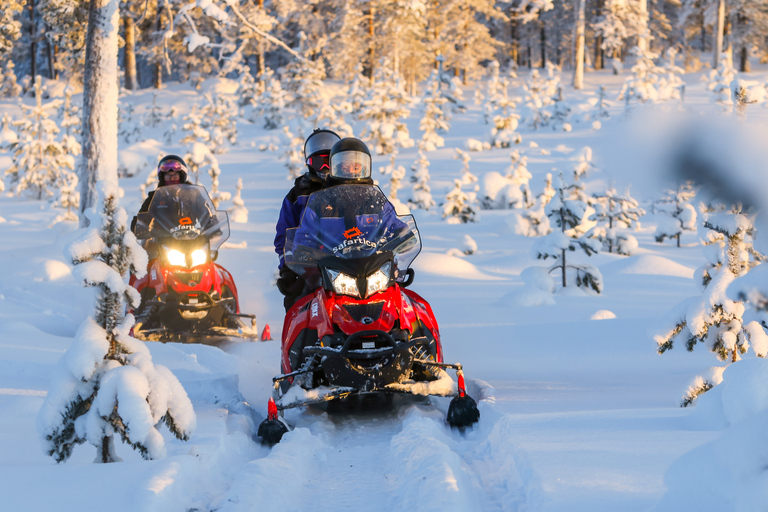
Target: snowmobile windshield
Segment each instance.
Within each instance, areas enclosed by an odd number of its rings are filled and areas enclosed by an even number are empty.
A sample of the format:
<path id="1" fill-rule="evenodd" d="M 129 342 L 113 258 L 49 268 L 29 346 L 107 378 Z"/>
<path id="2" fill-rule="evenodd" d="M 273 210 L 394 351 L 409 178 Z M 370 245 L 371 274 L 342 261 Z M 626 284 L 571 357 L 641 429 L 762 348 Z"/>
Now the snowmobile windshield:
<path id="1" fill-rule="evenodd" d="M 193 240 L 202 237 L 208 239 L 211 250 L 217 250 L 229 236 L 229 224 L 227 212 L 217 211 L 205 189 L 201 186 L 186 184 L 162 186 L 155 191 L 147 212 L 142 212 L 137 215 L 137 222 L 135 232 L 138 240 L 155 239 Z"/>
<path id="2" fill-rule="evenodd" d="M 318 261 L 329 256 L 344 259 L 363 258 L 387 252 L 392 252 L 397 270 L 397 280 L 404 280 L 409 266 L 421 250 L 421 241 L 413 215 L 397 215 L 393 206 L 376 185 L 345 184 L 332 187 L 313 193 L 309 198 L 299 226 L 286 231 L 285 261 L 288 266 L 308 281 L 319 274 Z"/>

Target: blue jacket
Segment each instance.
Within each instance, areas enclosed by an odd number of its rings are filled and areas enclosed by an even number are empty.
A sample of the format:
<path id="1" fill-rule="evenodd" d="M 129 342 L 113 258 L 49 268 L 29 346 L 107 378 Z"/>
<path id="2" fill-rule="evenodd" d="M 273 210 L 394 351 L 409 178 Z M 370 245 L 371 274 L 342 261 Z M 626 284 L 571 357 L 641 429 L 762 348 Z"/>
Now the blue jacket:
<path id="1" fill-rule="evenodd" d="M 323 188 L 325 184 L 325 181 L 313 173 L 308 172 L 295 179 L 294 185 L 285 198 L 282 204 L 276 227 L 276 235 L 274 241 L 275 251 L 278 255 L 279 259 L 279 264 L 278 268 L 282 269 L 284 265 L 284 249 L 286 233 L 286 229 L 298 227 L 309 197 L 309 195 Z"/>

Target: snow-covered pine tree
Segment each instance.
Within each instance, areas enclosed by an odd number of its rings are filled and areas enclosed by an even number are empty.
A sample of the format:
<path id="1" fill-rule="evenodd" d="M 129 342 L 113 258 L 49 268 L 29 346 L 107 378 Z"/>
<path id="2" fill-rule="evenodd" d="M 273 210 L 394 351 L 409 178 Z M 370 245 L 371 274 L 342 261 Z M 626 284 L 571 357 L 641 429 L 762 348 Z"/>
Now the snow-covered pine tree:
<path id="1" fill-rule="evenodd" d="M 477 252 L 478 246 L 475 240 L 469 235 L 465 235 L 463 241 L 463 247 L 462 252 L 466 255 L 471 255 Z"/>
<path id="2" fill-rule="evenodd" d="M 139 140 L 141 133 L 141 127 L 134 121 L 135 109 L 133 103 L 119 103 L 118 108 L 118 136 L 123 139 L 126 144 L 131 144 Z"/>
<path id="3" fill-rule="evenodd" d="M 71 173 L 68 177 L 69 183 L 60 187 L 58 196 L 52 205 L 59 208 L 66 209 L 66 212 L 57 216 L 51 223 L 51 225 L 64 221 L 78 221 L 79 202 L 80 196 L 77 189 L 78 183 L 77 174 Z"/>
<path id="4" fill-rule="evenodd" d="M 469 162 L 470 164 L 471 158 L 468 152 L 464 151 L 459 148 L 455 148 L 454 159 L 461 160 L 463 165 L 461 171 L 461 180 L 463 185 L 468 185 L 472 186 L 475 192 L 479 189 L 477 176 L 473 175 L 470 171 Z"/>
<path id="5" fill-rule="evenodd" d="M 10 182 L 16 195 L 26 191 L 40 199 L 54 196 L 57 190 L 69 183 L 69 175 L 74 172 L 75 158 L 57 138 L 60 131 L 55 120 L 51 118 L 60 106 L 62 100 L 53 100 L 44 104 L 42 100 L 44 89 L 39 75 L 35 81 L 35 105 L 31 107 L 20 103 L 24 115 L 22 119 L 16 122 L 18 126 L 18 141 L 12 155 L 13 163 L 6 171 L 6 175 Z"/>
<path id="6" fill-rule="evenodd" d="M 280 80 L 276 77 L 271 69 L 266 69 L 260 78 L 260 82 L 262 82 L 264 91 L 260 97 L 257 107 L 253 111 L 255 115 L 263 118 L 265 129 L 272 130 L 283 127 L 285 109 L 290 97 L 282 87 Z M 251 121 L 256 122 L 257 118 L 252 116 Z"/>
<path id="7" fill-rule="evenodd" d="M 465 193 L 462 189 L 463 184 L 461 180 L 455 178 L 454 183 L 454 188 L 448 192 L 442 205 L 443 211 L 443 217 L 448 223 L 455 224 L 462 223 L 477 222 L 477 212 L 474 205 L 476 201 L 476 192 Z"/>
<path id="8" fill-rule="evenodd" d="M 285 149 L 281 156 L 285 161 L 285 165 L 288 170 L 288 179 L 292 180 L 299 176 L 304 172 L 305 164 L 303 156 L 304 138 L 295 135 L 286 124 L 283 128 L 282 144 Z"/>
<path id="9" fill-rule="evenodd" d="M 655 64 L 655 60 L 659 55 L 645 48 L 636 45 L 629 53 L 637 58 L 634 65 L 631 69 L 632 75 L 627 78 L 618 98 L 620 100 L 625 100 L 626 109 L 630 109 L 633 99 L 642 103 L 659 101 L 659 88 L 660 75 L 664 74 L 664 69 Z"/>
<path id="10" fill-rule="evenodd" d="M 228 146 L 236 144 L 238 133 L 235 118 L 237 114 L 237 109 L 234 104 L 232 98 L 220 94 L 214 95 L 209 93 L 204 96 L 207 103 L 202 107 L 201 114 L 204 129 L 209 133 L 210 137 L 207 143 L 211 151 L 216 154 L 226 153 Z"/>
<path id="11" fill-rule="evenodd" d="M 17 78 L 14 69 L 15 66 L 12 60 L 7 59 L 0 70 L 0 97 L 15 98 L 20 96 L 22 92 L 22 86 L 17 82 Z"/>
<path id="12" fill-rule="evenodd" d="M 159 126 L 165 119 L 165 115 L 163 114 L 163 110 L 157 101 L 158 95 L 157 91 L 153 91 L 152 103 L 145 117 L 144 121 L 144 125 L 155 128 Z"/>
<path id="13" fill-rule="evenodd" d="M 399 189 L 402 188 L 402 180 L 406 174 L 406 169 L 401 165 L 396 165 L 395 160 L 397 156 L 397 149 L 390 154 L 390 159 L 389 164 L 381 168 L 380 167 L 380 172 L 385 175 L 389 176 L 390 189 L 389 191 L 388 198 L 398 212 L 403 212 L 407 207 L 398 198 L 397 194 Z"/>
<path id="14" fill-rule="evenodd" d="M 691 183 L 687 182 L 680 185 L 677 190 L 667 190 L 662 198 L 652 204 L 652 213 L 657 214 L 657 228 L 654 234 L 656 241 L 660 243 L 666 238 L 675 238 L 679 248 L 681 243 L 681 236 L 683 231 L 696 231 L 697 210 L 690 204 L 696 194 Z"/>
<path id="15" fill-rule="evenodd" d="M 228 209 L 230 221 L 237 223 L 248 223 L 248 210 L 246 207 L 241 195 L 243 186 L 242 178 L 239 178 L 236 187 L 236 193 L 232 199 L 233 207 Z"/>
<path id="16" fill-rule="evenodd" d="M 9 151 L 15 148 L 19 139 L 18 134 L 13 130 L 14 123 L 8 113 L 6 111 L 0 121 L 0 151 Z M 0 183 L 4 182 L 0 179 Z"/>
<path id="17" fill-rule="evenodd" d="M 759 322 L 753 321 L 745 324 L 744 315 L 746 307 L 744 303 L 732 300 L 727 294 L 728 287 L 737 278 L 747 273 L 754 264 L 750 256 L 750 238 L 753 233 L 753 223 L 750 217 L 742 213 L 738 205 L 729 210 L 711 214 L 705 222 L 705 227 L 722 236 L 723 247 L 719 255 L 719 267 L 710 261 L 697 272 L 705 286 L 703 295 L 686 300 L 673 309 L 663 327 L 654 337 L 658 353 L 662 354 L 674 347 L 674 342 L 678 339 L 684 340 L 688 351 L 692 351 L 698 343 L 702 343 L 722 361 L 730 363 L 736 362 L 748 351 L 750 343 L 756 356 L 765 357 L 768 353 L 768 336 Z M 698 396 L 715 386 L 722 380 L 723 367 L 714 368 L 709 377 L 698 376 L 683 396 L 682 407 L 692 404 Z"/>
<path id="18" fill-rule="evenodd" d="M 502 95 L 494 100 L 495 108 L 491 116 L 493 127 L 490 132 L 490 144 L 494 147 L 509 147 L 513 144 L 518 144 L 522 141 L 522 137 L 516 130 L 519 123 L 520 115 L 515 112 L 516 104 L 513 100 L 509 98 L 507 88 L 502 86 L 501 91 Z"/>
<path id="19" fill-rule="evenodd" d="M 548 172 L 545 177 L 545 183 L 543 191 L 535 197 L 534 201 L 521 212 L 514 228 L 516 233 L 524 236 L 533 237 L 539 237 L 547 235 L 551 232 L 550 224 L 545 209 L 556 192 L 552 185 L 552 176 Z"/>
<path id="20" fill-rule="evenodd" d="M 730 110 L 732 104 L 731 93 L 731 89 L 730 85 L 736 77 L 737 73 L 733 68 L 730 61 L 724 53 L 716 69 L 711 70 L 708 75 L 701 77 L 708 82 L 707 87 L 712 93 L 712 100 L 717 103 L 723 106 L 725 110 Z"/>
<path id="21" fill-rule="evenodd" d="M 218 189 L 219 183 L 220 167 L 217 159 L 207 145 L 199 142 L 194 142 L 191 146 L 190 151 L 184 155 L 184 160 L 188 163 L 190 175 L 195 177 L 195 182 L 199 183 L 201 171 L 207 171 L 211 179 L 211 184 L 208 189 L 208 193 L 214 206 L 217 208 L 221 201 L 229 200 L 232 195 L 228 192 L 223 192 Z"/>
<path id="22" fill-rule="evenodd" d="M 188 133 L 180 140 L 180 144 L 184 145 L 198 142 L 206 144 L 211 140 L 211 134 L 206 128 L 206 122 L 203 117 L 203 114 L 197 105 L 193 105 L 188 115 L 184 117 L 184 123 L 182 126 L 182 130 Z"/>
<path id="23" fill-rule="evenodd" d="M 409 209 L 421 209 L 428 210 L 436 205 L 431 193 L 431 189 L 429 185 L 430 176 L 429 171 L 429 167 L 430 163 L 423 151 L 419 150 L 419 158 L 412 164 L 411 168 L 412 174 L 409 180 L 414 183 L 412 195 L 408 202 Z"/>
<path id="24" fill-rule="evenodd" d="M 585 146 L 571 159 L 576 162 L 573 168 L 574 181 L 578 181 L 585 177 L 589 172 L 597 170 L 597 167 L 592 163 L 593 153 L 590 146 Z"/>
<path id="25" fill-rule="evenodd" d="M 450 129 L 450 125 L 445 118 L 443 107 L 448 100 L 441 93 L 440 83 L 437 78 L 436 72 L 433 71 L 429 78 L 425 87 L 425 93 L 422 99 L 424 106 L 424 115 L 420 122 L 420 130 L 424 132 L 421 141 L 419 141 L 419 148 L 424 151 L 431 151 L 444 146 L 444 139 L 437 132 L 446 132 Z"/>
<path id="26" fill-rule="evenodd" d="M 753 89 L 749 87 L 746 81 L 738 79 L 734 79 L 730 84 L 733 106 L 733 110 L 739 119 L 744 120 L 746 116 L 747 105 L 757 103 L 764 100 L 766 95 L 766 90 L 764 86 L 759 86 Z"/>
<path id="27" fill-rule="evenodd" d="M 366 126 L 361 136 L 370 142 L 369 146 L 378 154 L 391 154 L 395 147 L 407 148 L 413 146 L 414 142 L 410 137 L 408 129 L 404 119 L 410 116 L 409 102 L 410 98 L 402 86 L 399 78 L 386 68 L 379 68 L 376 73 L 376 80 L 362 106 L 357 118 L 366 122 Z"/>
<path id="28" fill-rule="evenodd" d="M 498 61 L 494 60 L 487 65 L 488 73 L 488 78 L 486 84 L 487 91 L 484 97 L 484 102 L 482 107 L 485 123 L 488 124 L 493 118 L 494 113 L 498 107 L 500 100 L 506 97 L 506 93 L 502 92 L 502 88 L 506 89 L 508 85 L 507 80 L 502 81 L 499 71 L 500 65 Z"/>
<path id="29" fill-rule="evenodd" d="M 602 243 L 603 249 L 610 253 L 616 252 L 623 255 L 631 255 L 638 246 L 638 242 L 632 235 L 617 231 L 617 227 L 627 229 L 639 226 L 639 219 L 646 213 L 639 205 L 638 201 L 631 197 L 628 192 L 622 195 L 618 194 L 613 186 L 603 192 L 593 194 L 593 207 L 595 211 L 591 218 L 599 223 L 587 233 L 588 237 L 597 239 Z"/>
<path id="30" fill-rule="evenodd" d="M 534 254 L 537 259 L 543 259 L 554 258 L 555 262 L 549 269 L 549 274 L 558 269 L 561 275 L 561 284 L 563 288 L 568 287 L 568 280 L 569 268 L 575 275 L 576 286 L 586 290 L 591 290 L 599 294 L 603 289 L 602 276 L 597 268 L 587 264 L 571 263 L 567 262 L 567 252 L 574 252 L 578 249 L 588 256 L 598 253 L 601 243 L 580 235 L 577 229 L 582 223 L 587 212 L 588 205 L 583 201 L 565 198 L 566 187 L 561 174 L 556 194 L 546 206 L 545 211 L 553 229 L 551 233 L 539 239 L 534 246 Z"/>
<path id="31" fill-rule="evenodd" d="M 670 47 L 665 52 L 665 58 L 661 68 L 662 71 L 657 88 L 660 100 L 682 100 L 685 85 L 680 75 L 684 73 L 683 69 L 676 65 L 675 61 L 678 51 L 675 47 Z"/>
<path id="32" fill-rule="evenodd" d="M 14 46 L 14 42 L 20 38 L 22 25 L 20 20 L 16 16 L 22 12 L 25 3 L 20 0 L 5 0 L 3 3 L 3 9 L 0 13 L 0 63 L 9 57 Z"/>
<path id="33" fill-rule="evenodd" d="M 550 123 L 553 130 L 559 130 L 569 132 L 572 130 L 572 126 L 569 121 L 571 113 L 571 108 L 565 100 L 563 94 L 563 88 L 562 84 L 558 84 L 556 95 L 552 99 L 552 103 L 550 107 L 551 114 L 550 117 Z"/>
<path id="34" fill-rule="evenodd" d="M 114 436 L 118 435 L 146 459 L 161 458 L 165 453 L 164 440 L 157 428 L 160 423 L 165 423 L 173 435 L 186 441 L 195 425 L 195 415 L 190 401 L 176 377 L 165 367 L 153 364 L 148 348 L 129 334 L 134 321 L 133 315 L 125 313 L 127 307 L 137 307 L 140 301 L 139 293 L 125 283 L 124 278 L 129 271 L 141 275 L 146 272 L 147 256 L 127 227 L 127 214 L 118 205 L 118 191 L 116 186 L 102 181 L 99 185 L 98 214 L 93 208 L 90 227 L 69 249 L 76 274 L 84 285 L 98 288 L 94 316 L 86 319 L 78 331 L 71 346 L 61 359 L 51 387 L 37 418 L 37 426 L 45 452 L 59 462 L 67 461 L 76 445 L 88 442 L 98 448 L 96 461 L 106 463 L 120 460 L 115 453 Z"/>

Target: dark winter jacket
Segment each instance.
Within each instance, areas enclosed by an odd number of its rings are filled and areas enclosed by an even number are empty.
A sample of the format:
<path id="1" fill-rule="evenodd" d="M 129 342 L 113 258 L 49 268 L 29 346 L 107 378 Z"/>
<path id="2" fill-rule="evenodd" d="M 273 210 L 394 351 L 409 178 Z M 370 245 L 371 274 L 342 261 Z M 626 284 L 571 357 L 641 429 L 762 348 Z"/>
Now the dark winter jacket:
<path id="1" fill-rule="evenodd" d="M 287 229 L 298 227 L 309 197 L 313 193 L 324 188 L 325 181 L 314 173 L 308 172 L 295 179 L 293 187 L 286 196 L 282 204 L 276 227 L 276 236 L 274 240 L 275 251 L 278 255 L 279 259 L 279 269 L 284 268 L 284 249 Z"/>
<path id="2" fill-rule="evenodd" d="M 156 191 L 150 191 L 139 209 L 138 213 L 144 213 L 148 212 L 153 196 Z M 132 219 L 130 228 L 132 232 L 135 232 L 135 228 L 137 221 L 137 214 Z M 192 184 L 190 181 L 186 180 L 179 184 Z"/>

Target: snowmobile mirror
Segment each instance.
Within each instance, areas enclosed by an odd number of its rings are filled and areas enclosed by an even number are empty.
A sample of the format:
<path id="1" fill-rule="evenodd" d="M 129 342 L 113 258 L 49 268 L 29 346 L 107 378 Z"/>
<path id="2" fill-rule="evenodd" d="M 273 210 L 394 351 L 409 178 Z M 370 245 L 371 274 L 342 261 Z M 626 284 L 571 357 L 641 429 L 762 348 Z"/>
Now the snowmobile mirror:
<path id="1" fill-rule="evenodd" d="M 210 254 L 211 256 L 211 261 L 216 261 L 218 257 L 218 250 L 212 250 Z"/>

